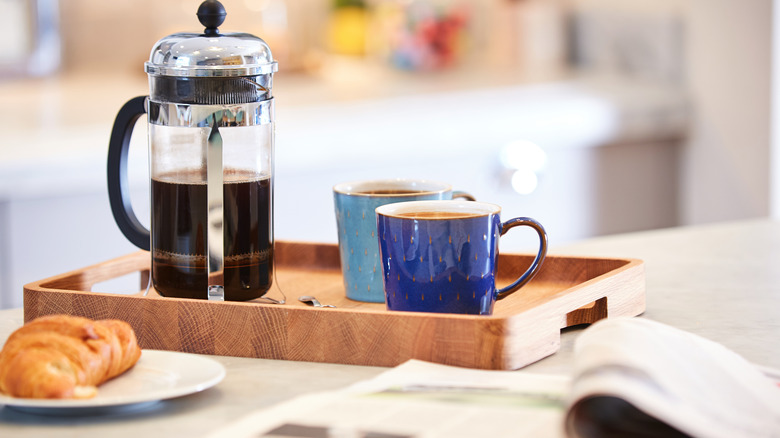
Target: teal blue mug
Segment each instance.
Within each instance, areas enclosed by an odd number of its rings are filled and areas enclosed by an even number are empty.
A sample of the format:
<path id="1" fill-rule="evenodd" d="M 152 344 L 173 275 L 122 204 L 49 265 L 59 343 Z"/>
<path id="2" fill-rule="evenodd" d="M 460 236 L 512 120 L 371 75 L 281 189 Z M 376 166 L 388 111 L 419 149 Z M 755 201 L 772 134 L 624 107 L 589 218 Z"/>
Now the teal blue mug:
<path id="1" fill-rule="evenodd" d="M 375 209 L 382 205 L 407 201 L 430 200 L 448 200 L 454 198 L 474 199 L 470 194 L 460 191 L 453 191 L 451 185 L 444 183 L 419 179 L 387 179 L 341 183 L 333 187 L 341 266 L 346 297 L 353 300 L 367 302 L 384 302 L 385 300 L 378 246 Z"/>
<path id="2" fill-rule="evenodd" d="M 377 208 L 377 227 L 387 306 L 388 310 L 491 315 L 495 302 L 517 291 L 537 274 L 546 256 L 547 248 L 546 231 L 540 223 L 531 218 L 519 217 L 502 222 L 500 216 L 500 207 L 494 204 L 448 200 L 395 203 Z M 523 272 L 518 272 L 514 282 L 503 288 L 496 287 L 496 271 L 499 249 L 499 238 L 517 226 L 528 226 L 537 232 L 540 240 L 538 252 L 530 266 Z"/>

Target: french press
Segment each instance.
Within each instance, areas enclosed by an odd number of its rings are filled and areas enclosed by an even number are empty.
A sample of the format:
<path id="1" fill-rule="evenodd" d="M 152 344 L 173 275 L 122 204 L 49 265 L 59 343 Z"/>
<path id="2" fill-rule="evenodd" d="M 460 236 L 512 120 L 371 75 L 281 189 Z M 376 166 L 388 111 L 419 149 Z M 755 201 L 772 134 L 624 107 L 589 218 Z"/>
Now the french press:
<path id="1" fill-rule="evenodd" d="M 271 91 L 273 73 L 278 70 L 270 49 L 262 39 L 246 33 L 221 33 L 218 28 L 226 17 L 225 8 L 216 0 L 206 0 L 200 6 L 196 15 L 205 29 L 203 33 L 178 33 L 162 38 L 153 48 L 144 68 L 149 77 L 150 95 L 133 98 L 121 108 L 114 123 L 108 153 L 108 185 L 111 208 L 120 230 L 134 245 L 151 252 L 151 278 L 155 291 L 166 297 L 243 301 L 261 297 L 270 289 L 273 278 L 273 203 L 274 103 Z M 150 231 L 139 222 L 131 206 L 127 174 L 128 147 L 134 124 L 143 113 L 148 115 L 151 218 Z"/>

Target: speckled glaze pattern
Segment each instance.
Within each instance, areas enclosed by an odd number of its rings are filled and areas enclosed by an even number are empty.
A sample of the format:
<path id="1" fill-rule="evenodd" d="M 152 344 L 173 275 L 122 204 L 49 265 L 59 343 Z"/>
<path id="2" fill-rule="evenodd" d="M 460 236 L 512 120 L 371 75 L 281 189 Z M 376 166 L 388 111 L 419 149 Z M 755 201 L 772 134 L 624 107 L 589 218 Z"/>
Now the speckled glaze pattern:
<path id="1" fill-rule="evenodd" d="M 398 196 L 355 196 L 334 191 L 335 210 L 338 232 L 338 240 L 345 292 L 348 299 L 367 302 L 384 302 L 385 298 L 379 254 L 375 208 L 390 203 L 417 200 L 436 200 L 452 198 L 452 190 L 437 192 L 430 192 L 418 195 Z"/>
<path id="2" fill-rule="evenodd" d="M 418 311 L 475 314 L 491 314 L 493 309 L 495 286 L 494 276 L 501 225 L 498 214 L 455 220 L 425 220 L 403 219 L 379 215 L 378 229 L 381 237 L 379 243 L 383 259 L 386 302 L 389 310 Z"/>

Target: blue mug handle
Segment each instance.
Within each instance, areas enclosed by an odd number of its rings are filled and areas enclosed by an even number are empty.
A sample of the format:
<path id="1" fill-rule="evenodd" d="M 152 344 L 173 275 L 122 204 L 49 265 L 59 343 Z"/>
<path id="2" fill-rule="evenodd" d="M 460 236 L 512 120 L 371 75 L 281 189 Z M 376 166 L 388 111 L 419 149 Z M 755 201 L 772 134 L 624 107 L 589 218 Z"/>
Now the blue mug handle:
<path id="1" fill-rule="evenodd" d="M 452 197 L 453 199 L 462 198 L 469 201 L 476 201 L 476 198 L 474 197 L 470 194 L 464 191 L 453 191 L 452 193 Z"/>
<path id="2" fill-rule="evenodd" d="M 526 217 L 520 217 L 511 219 L 501 224 L 501 236 L 503 236 L 508 230 L 517 226 L 528 226 L 534 229 L 539 236 L 540 242 L 540 247 L 538 252 L 530 267 L 513 283 L 495 292 L 495 299 L 500 300 L 508 296 L 519 289 L 533 278 L 538 272 L 546 256 L 548 243 L 546 231 L 542 225 L 534 219 Z"/>

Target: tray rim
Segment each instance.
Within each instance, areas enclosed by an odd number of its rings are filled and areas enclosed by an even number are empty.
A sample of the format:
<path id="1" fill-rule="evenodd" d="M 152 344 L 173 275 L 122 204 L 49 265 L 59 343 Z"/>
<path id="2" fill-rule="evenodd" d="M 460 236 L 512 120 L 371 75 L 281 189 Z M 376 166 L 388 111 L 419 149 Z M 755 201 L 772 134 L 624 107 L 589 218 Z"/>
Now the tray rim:
<path id="1" fill-rule="evenodd" d="M 625 258 L 594 256 L 548 254 L 546 259 L 567 259 L 624 262 L 621 266 L 616 267 L 585 281 L 575 284 L 552 295 L 544 302 L 523 312 L 501 315 L 471 315 L 444 313 L 390 311 L 386 309 L 352 308 L 347 307 L 325 308 L 290 306 L 252 301 L 226 301 L 222 302 L 185 298 L 163 297 L 156 295 L 141 296 L 140 293 L 114 293 L 85 291 L 63 288 L 46 287 L 46 284 L 74 277 L 111 263 L 124 263 L 135 264 L 140 257 L 149 260 L 149 251 L 139 250 L 124 255 L 25 284 L 24 291 L 67 293 L 88 296 L 120 297 L 132 300 L 147 300 L 180 301 L 196 303 L 207 303 L 219 306 L 257 306 L 274 309 L 283 308 L 297 311 L 322 312 L 339 312 L 398 315 L 401 317 L 445 319 L 488 320 L 496 321 L 510 319 L 543 306 L 572 291 L 600 282 L 604 279 L 635 268 L 644 266 L 644 261 L 636 258 Z M 315 245 L 321 247 L 338 245 L 332 243 L 291 241 L 275 241 L 275 244 L 290 245 Z M 499 258 L 518 256 L 533 258 L 533 254 L 516 252 L 499 253 Z M 141 272 L 145 270 L 135 268 L 119 276 L 135 272 Z M 28 320 L 25 305 L 25 323 Z"/>
<path id="2" fill-rule="evenodd" d="M 109 317 L 123 317 L 142 333 L 138 336 L 151 348 L 202 354 L 376 366 L 394 366 L 412 358 L 451 365 L 487 369 L 517 369 L 555 353 L 560 347 L 561 329 L 615 316 L 638 316 L 646 311 L 646 287 L 644 261 L 632 258 L 573 256 L 550 254 L 549 259 L 562 259 L 554 272 L 559 274 L 571 267 L 583 269 L 573 271 L 563 288 L 540 294 L 538 300 L 528 307 L 491 315 L 470 315 L 389 311 L 385 308 L 358 307 L 317 308 L 295 304 L 281 305 L 258 302 L 215 302 L 207 300 L 142 296 L 140 290 L 134 294 L 82 291 L 61 287 L 60 281 L 91 285 L 134 272 L 147 276 L 151 257 L 147 251 L 137 251 L 119 257 L 29 283 L 24 288 L 24 321 L 54 313 L 66 313 L 98 319 Z M 296 268 L 305 268 L 312 256 L 333 258 L 338 245 L 330 243 L 276 241 L 280 245 L 291 245 L 311 251 L 303 261 L 293 249 L 289 249 Z M 238 339 L 240 345 L 232 345 L 237 339 L 231 334 L 221 333 L 235 321 L 279 325 L 262 325 L 251 330 L 251 340 Z M 533 254 L 501 253 L 499 259 L 509 257 L 533 258 Z M 597 270 L 590 279 L 589 263 L 596 263 Z M 389 338 L 400 334 L 413 339 Z M 317 349 L 300 347 L 309 344 L 317 345 Z M 181 329 L 181 324 L 190 324 L 187 330 Z M 348 350 L 341 344 L 349 340 Z M 322 270 L 334 269 L 331 263 Z M 282 338 L 269 340 L 271 334 Z M 172 323 L 174 332 L 166 332 Z M 204 334 L 211 338 L 204 342 Z"/>

